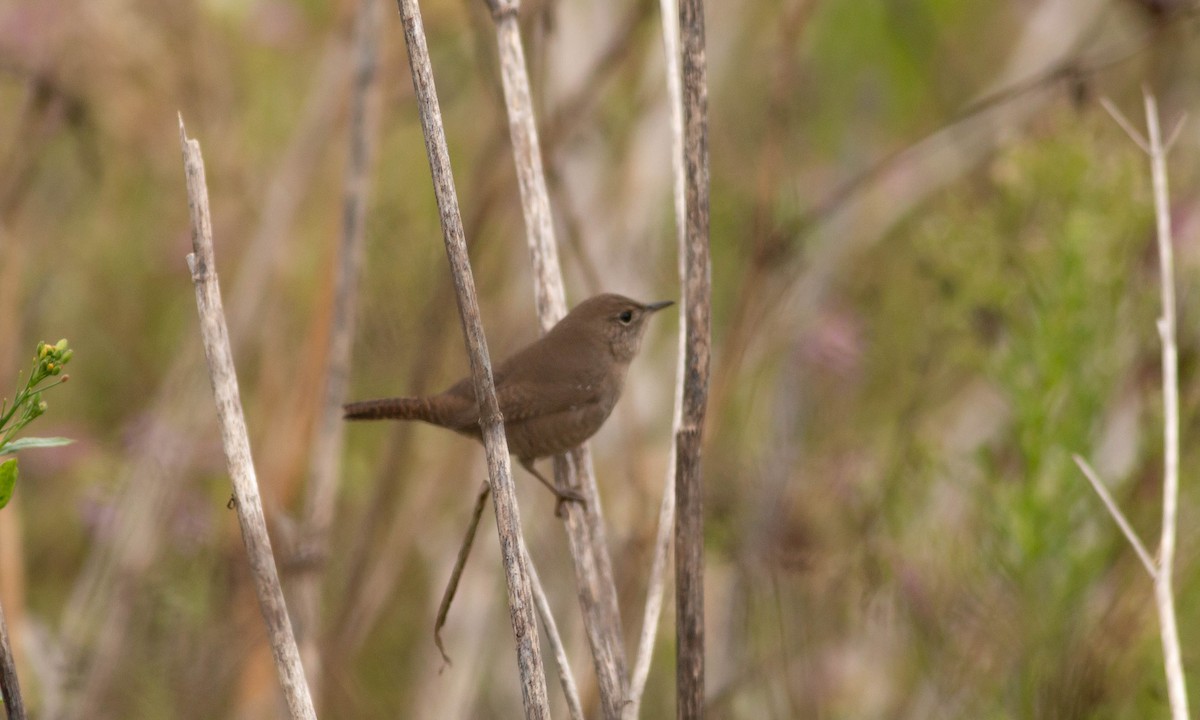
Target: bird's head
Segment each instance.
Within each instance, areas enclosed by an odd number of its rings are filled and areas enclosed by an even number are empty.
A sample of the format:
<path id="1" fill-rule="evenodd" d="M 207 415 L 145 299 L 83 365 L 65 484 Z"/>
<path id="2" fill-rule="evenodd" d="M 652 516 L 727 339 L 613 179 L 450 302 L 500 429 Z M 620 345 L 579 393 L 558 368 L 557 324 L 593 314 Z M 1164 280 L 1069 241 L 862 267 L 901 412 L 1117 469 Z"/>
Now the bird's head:
<path id="1" fill-rule="evenodd" d="M 672 300 L 645 304 L 617 294 L 601 294 L 588 299 L 579 304 L 563 319 L 562 324 L 578 327 L 586 332 L 603 338 L 605 344 L 619 363 L 629 363 L 639 351 L 648 318 L 659 310 L 672 305 Z"/>

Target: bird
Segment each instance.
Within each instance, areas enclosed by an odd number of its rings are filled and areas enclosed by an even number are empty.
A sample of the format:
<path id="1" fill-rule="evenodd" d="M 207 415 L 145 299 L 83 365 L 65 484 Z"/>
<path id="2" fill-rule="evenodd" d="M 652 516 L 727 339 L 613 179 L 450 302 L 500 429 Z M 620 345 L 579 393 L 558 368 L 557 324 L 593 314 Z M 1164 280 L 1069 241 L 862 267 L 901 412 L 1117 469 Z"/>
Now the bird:
<path id="1" fill-rule="evenodd" d="M 630 363 L 639 352 L 649 317 L 674 303 L 670 301 L 643 303 L 618 294 L 599 294 L 581 302 L 544 335 L 498 364 L 494 371 L 495 393 L 504 424 L 509 453 L 558 498 L 558 513 L 564 502 L 584 502 L 575 490 L 558 488 L 534 468 L 534 461 L 568 452 L 592 437 L 607 420 L 622 392 Z M 347 403 L 343 407 L 346 420 L 420 420 L 482 441 L 479 413 L 472 376 L 465 377 L 437 395 L 418 397 L 394 397 Z"/>

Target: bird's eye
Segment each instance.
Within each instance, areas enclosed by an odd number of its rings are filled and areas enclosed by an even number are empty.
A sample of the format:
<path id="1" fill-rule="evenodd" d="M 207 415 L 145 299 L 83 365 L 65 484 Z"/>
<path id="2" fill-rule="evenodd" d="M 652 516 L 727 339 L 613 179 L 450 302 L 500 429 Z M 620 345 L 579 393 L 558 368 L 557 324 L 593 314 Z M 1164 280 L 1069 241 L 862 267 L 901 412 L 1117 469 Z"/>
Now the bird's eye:
<path id="1" fill-rule="evenodd" d="M 633 312 L 630 310 L 626 310 L 618 315 L 618 320 L 623 324 L 628 324 L 632 321 L 633 317 Z"/>

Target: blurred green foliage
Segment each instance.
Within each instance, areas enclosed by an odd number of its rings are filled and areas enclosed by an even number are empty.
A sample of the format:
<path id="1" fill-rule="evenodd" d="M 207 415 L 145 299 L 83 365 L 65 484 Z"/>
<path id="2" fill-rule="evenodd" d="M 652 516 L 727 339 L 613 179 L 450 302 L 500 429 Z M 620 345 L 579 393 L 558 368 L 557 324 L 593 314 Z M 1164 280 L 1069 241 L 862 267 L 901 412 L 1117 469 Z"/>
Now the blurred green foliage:
<path id="1" fill-rule="evenodd" d="M 68 377 L 62 371 L 73 355 L 65 338 L 53 345 L 40 341 L 37 347 L 32 368 L 24 384 L 11 399 L 5 398 L 0 405 L 0 456 L 14 454 L 21 450 L 56 447 L 70 444 L 70 440 L 60 437 L 14 437 L 34 420 L 44 414 L 48 406 L 42 398 L 43 392 L 66 381 Z M 0 508 L 5 507 L 12 498 L 18 475 L 17 458 L 13 457 L 0 462 Z"/>

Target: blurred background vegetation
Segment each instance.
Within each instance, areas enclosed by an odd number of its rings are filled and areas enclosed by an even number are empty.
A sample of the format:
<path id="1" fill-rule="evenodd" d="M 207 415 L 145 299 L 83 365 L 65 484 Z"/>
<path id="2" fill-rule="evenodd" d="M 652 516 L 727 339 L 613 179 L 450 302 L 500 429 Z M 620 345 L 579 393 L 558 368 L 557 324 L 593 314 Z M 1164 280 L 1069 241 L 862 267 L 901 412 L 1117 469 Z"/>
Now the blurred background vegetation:
<path id="1" fill-rule="evenodd" d="M 1200 684 L 1200 372 L 1200 49 L 1196 3 L 1185 0 L 750 0 L 708 4 L 715 358 L 705 445 L 709 686 L 713 718 L 1141 718 L 1166 716 L 1166 695 L 1151 582 L 1069 456 L 1090 457 L 1149 545 L 1158 538 L 1162 470 L 1157 266 L 1147 158 L 1098 105 L 1107 96 L 1141 127 L 1141 87 L 1157 94 L 1166 128 L 1191 113 L 1169 160 L 1177 246 L 1183 452 L 1177 587 L 1181 639 L 1195 706 Z M 309 571 L 294 541 L 319 393 L 345 164 L 352 0 L 148 2 L 144 0 L 3 0 L 0 4 L 0 379 L 12 385 L 38 339 L 68 337 L 76 352 L 70 385 L 55 393 L 38 434 L 73 436 L 75 445 L 28 454 L 13 503 L 0 514 L 0 588 L 28 698 L 39 718 L 263 718 L 278 713 L 277 685 L 241 550 L 183 258 L 190 249 L 176 111 L 205 150 L 221 276 L 259 475 L 285 584 Z M 501 575 L 489 519 L 445 635 L 453 666 L 444 670 L 431 639 L 432 618 L 484 467 L 477 445 L 429 427 L 370 425 L 351 429 L 324 590 L 322 717 L 517 717 L 520 705 Z M 658 5 L 648 0 L 526 0 L 520 11 L 571 302 L 608 290 L 648 300 L 677 298 L 668 129 Z M 381 117 L 352 380 L 354 398 L 437 390 L 467 372 L 395 7 L 381 0 Z M 535 337 L 536 321 L 490 20 L 480 0 L 426 0 L 423 9 L 491 351 L 499 357 Z M 594 443 L 630 654 L 636 634 L 668 449 L 677 314 L 656 319 L 621 404 Z M 547 493 L 517 471 L 525 528 L 587 697 L 595 694 L 563 536 Z M 669 717 L 673 711 L 673 631 L 668 607 L 642 716 Z"/>

